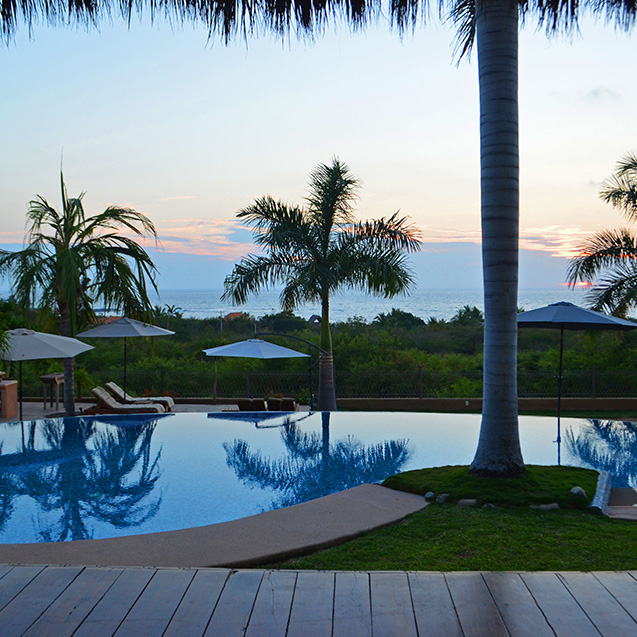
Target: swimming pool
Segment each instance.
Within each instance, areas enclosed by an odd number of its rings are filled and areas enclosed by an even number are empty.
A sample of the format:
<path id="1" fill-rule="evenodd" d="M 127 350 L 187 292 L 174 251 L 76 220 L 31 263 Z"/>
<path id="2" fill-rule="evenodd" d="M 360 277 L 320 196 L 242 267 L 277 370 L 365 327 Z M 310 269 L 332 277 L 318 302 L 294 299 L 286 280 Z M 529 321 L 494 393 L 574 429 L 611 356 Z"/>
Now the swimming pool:
<path id="1" fill-rule="evenodd" d="M 450 414 L 339 412 L 330 414 L 298 413 L 288 414 L 183 413 L 146 416 L 102 416 L 0 424 L 0 543 L 16 543 L 101 538 L 179 529 L 237 519 L 274 508 L 286 506 L 365 483 L 379 481 L 396 472 L 431 466 L 470 463 L 476 448 L 480 422 L 480 415 Z M 562 418 L 561 464 L 610 469 L 616 486 L 637 486 L 637 424 Z M 520 432 L 525 463 L 534 464 L 557 464 L 554 418 L 520 417 Z"/>

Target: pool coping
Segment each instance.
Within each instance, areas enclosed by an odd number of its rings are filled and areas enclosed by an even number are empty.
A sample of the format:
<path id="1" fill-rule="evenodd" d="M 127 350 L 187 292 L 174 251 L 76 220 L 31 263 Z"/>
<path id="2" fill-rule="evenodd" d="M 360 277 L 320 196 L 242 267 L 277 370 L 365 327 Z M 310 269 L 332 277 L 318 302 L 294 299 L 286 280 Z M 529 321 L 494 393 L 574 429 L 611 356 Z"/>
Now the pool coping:
<path id="1" fill-rule="evenodd" d="M 179 530 L 103 539 L 50 543 L 0 544 L 0 564 L 35 564 L 156 567 L 250 567 L 293 557 L 338 544 L 358 536 L 370 530 L 390 525 L 428 505 L 423 496 L 393 490 L 376 484 L 365 484 L 311 501 L 237 520 Z"/>

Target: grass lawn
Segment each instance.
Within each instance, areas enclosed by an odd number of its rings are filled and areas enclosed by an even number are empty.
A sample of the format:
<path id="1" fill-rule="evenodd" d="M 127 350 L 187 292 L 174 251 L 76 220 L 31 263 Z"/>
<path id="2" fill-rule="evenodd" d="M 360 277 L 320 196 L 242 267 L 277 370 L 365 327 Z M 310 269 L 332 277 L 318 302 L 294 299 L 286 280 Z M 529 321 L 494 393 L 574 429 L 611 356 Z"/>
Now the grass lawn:
<path id="1" fill-rule="evenodd" d="M 573 486 L 582 486 L 592 500 L 598 472 L 578 468 L 527 466 L 528 476 L 520 480 L 481 479 L 469 477 L 466 467 L 447 467 L 408 472 L 386 479 L 387 486 L 423 494 L 429 491 L 450 493 L 450 504 L 433 504 L 396 524 L 364 535 L 350 542 L 304 557 L 277 564 L 280 568 L 347 570 L 423 570 L 438 571 L 461 570 L 576 570 L 637 570 L 637 523 L 596 517 L 588 512 L 586 503 L 579 502 L 569 494 Z M 476 497 L 480 505 L 488 501 L 498 506 L 494 509 L 457 507 L 455 500 L 466 497 Z M 549 511 L 530 509 L 529 504 L 559 502 L 561 510 Z"/>

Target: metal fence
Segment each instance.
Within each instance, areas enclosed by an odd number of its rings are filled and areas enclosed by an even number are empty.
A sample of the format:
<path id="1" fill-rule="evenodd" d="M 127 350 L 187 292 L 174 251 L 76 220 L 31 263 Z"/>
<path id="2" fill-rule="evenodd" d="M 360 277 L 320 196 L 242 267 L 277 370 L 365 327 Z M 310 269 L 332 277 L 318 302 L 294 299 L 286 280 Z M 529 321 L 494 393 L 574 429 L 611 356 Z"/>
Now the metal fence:
<path id="1" fill-rule="evenodd" d="M 256 371 L 246 368 L 242 373 L 219 371 L 215 381 L 214 369 L 175 372 L 159 367 L 151 369 L 128 371 L 128 392 L 138 395 L 154 395 L 167 393 L 177 397 L 190 398 L 291 396 L 307 402 L 310 392 L 308 372 L 274 372 Z M 377 370 L 354 371 L 336 370 L 336 395 L 341 398 L 384 397 L 429 398 L 482 397 L 482 371 L 431 371 L 415 368 L 397 372 Z M 567 397 L 637 397 L 637 370 L 601 370 L 592 368 L 587 370 L 564 370 L 562 396 Z M 518 375 L 518 393 L 520 397 L 555 397 L 557 393 L 557 376 L 556 372 L 519 370 Z M 117 374 L 107 371 L 92 375 L 92 381 L 98 385 L 111 380 L 119 381 Z M 316 395 L 319 380 L 314 373 L 312 391 Z M 79 389 L 84 396 L 89 394 L 88 388 L 84 387 Z"/>

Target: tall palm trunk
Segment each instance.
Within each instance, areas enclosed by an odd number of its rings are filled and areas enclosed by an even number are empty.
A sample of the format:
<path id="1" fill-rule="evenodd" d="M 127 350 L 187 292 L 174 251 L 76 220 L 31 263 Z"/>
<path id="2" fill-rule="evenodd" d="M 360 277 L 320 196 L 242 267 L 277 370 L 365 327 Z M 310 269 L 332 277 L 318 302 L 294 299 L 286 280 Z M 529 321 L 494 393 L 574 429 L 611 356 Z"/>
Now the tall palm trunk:
<path id="1" fill-rule="evenodd" d="M 318 403 L 317 407 L 319 411 L 337 411 L 335 391 L 334 366 L 333 364 L 332 343 L 329 320 L 329 293 L 325 292 L 322 296 L 321 340 L 321 348 L 329 354 L 322 354 L 319 363 L 319 376 Z"/>
<path id="2" fill-rule="evenodd" d="M 74 358 L 67 358 L 63 360 L 64 368 L 64 398 L 65 412 L 66 416 L 71 416 L 75 415 L 74 369 Z M 70 316 L 67 311 L 61 311 L 61 336 L 72 337 Z"/>
<path id="3" fill-rule="evenodd" d="M 525 473 L 519 440 L 517 405 L 517 299 L 518 277 L 519 201 L 518 86 L 518 4 L 509 0 L 478 0 L 476 29 L 477 35 L 480 99 L 481 193 L 482 244 L 485 312 L 484 339 L 484 376 L 482 421 L 478 446 L 471 468 L 471 474 L 486 476 L 519 476 Z"/>

